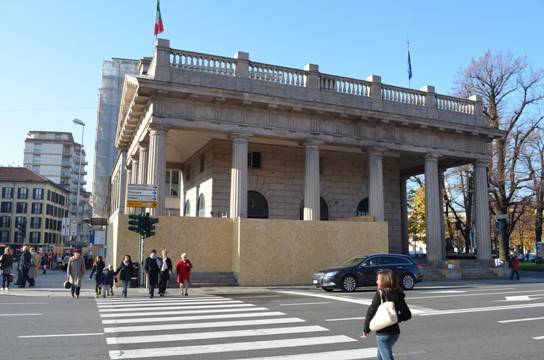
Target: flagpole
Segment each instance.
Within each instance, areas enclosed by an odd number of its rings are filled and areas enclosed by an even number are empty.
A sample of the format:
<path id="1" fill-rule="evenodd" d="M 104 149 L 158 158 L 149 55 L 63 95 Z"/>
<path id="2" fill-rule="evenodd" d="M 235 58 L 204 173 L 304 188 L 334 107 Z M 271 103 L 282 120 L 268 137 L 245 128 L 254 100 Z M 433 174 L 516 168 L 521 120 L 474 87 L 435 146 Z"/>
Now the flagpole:
<path id="1" fill-rule="evenodd" d="M 407 47 L 409 62 L 410 70 L 409 68 L 408 85 L 409 85 L 408 88 L 411 89 L 411 72 L 410 55 L 410 43 L 408 39 L 407 42 Z"/>

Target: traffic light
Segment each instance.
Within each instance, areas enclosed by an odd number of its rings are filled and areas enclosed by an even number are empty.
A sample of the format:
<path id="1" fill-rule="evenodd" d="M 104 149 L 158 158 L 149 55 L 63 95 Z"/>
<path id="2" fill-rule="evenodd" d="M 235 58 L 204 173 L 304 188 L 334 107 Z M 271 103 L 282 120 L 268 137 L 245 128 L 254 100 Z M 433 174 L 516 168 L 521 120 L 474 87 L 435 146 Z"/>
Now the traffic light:
<path id="1" fill-rule="evenodd" d="M 143 216 L 139 214 L 137 215 L 129 215 L 129 231 L 131 231 L 135 232 L 139 234 L 142 233 L 143 226 L 142 225 Z"/>
<path id="2" fill-rule="evenodd" d="M 145 239 L 146 238 L 156 235 L 155 234 L 155 224 L 159 222 L 159 219 L 150 217 L 149 213 L 146 213 L 146 214 L 142 216 L 142 233 Z"/>

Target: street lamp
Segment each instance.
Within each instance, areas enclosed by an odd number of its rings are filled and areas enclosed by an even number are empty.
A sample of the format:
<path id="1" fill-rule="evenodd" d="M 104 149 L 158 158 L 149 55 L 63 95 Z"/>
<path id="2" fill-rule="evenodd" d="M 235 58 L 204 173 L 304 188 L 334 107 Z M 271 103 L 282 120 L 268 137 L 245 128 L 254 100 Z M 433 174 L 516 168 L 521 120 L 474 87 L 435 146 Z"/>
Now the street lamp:
<path id="1" fill-rule="evenodd" d="M 77 221 L 76 234 L 76 245 L 78 240 L 80 240 L 79 237 L 80 224 L 79 211 L 80 186 L 81 182 L 81 166 L 82 162 L 83 146 L 84 133 L 85 123 L 81 120 L 76 118 L 73 119 L 73 123 L 82 127 L 82 132 L 81 139 L 79 156 L 78 177 L 77 187 L 76 204 L 76 217 Z"/>

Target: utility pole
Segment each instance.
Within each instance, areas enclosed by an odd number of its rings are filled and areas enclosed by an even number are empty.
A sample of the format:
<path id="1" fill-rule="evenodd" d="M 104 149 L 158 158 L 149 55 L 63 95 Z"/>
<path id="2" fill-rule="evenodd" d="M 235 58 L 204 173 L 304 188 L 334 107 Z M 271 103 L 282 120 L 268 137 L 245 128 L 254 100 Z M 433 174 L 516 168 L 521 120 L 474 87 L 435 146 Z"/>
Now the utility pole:
<path id="1" fill-rule="evenodd" d="M 84 133 L 85 123 L 81 120 L 77 119 L 73 119 L 73 123 L 82 127 L 82 132 L 81 139 L 79 156 L 78 177 L 77 187 L 76 202 L 76 215 L 77 223 L 75 241 L 77 246 L 78 239 L 80 241 L 80 226 L 81 222 L 79 216 L 79 208 L 80 206 L 79 201 L 80 195 L 81 173 L 81 169 L 83 150 L 83 145 Z"/>

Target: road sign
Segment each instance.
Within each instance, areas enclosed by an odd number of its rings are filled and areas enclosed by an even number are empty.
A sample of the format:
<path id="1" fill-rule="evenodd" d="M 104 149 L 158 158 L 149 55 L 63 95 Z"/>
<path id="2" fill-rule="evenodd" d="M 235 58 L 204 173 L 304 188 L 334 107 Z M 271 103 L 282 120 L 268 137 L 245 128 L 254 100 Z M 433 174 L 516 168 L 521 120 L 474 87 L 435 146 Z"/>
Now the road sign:
<path id="1" fill-rule="evenodd" d="M 129 184 L 127 191 L 127 207 L 150 208 L 156 208 L 158 205 L 158 185 L 138 184 Z"/>
<path id="2" fill-rule="evenodd" d="M 70 236 L 70 218 L 69 218 L 65 217 L 67 218 L 62 218 L 62 228 L 61 232 L 62 236 Z"/>
<path id="3" fill-rule="evenodd" d="M 78 222 L 76 217 L 71 217 L 70 220 L 70 236 L 77 236 L 77 230 L 78 232 L 77 226 L 78 228 Z"/>

